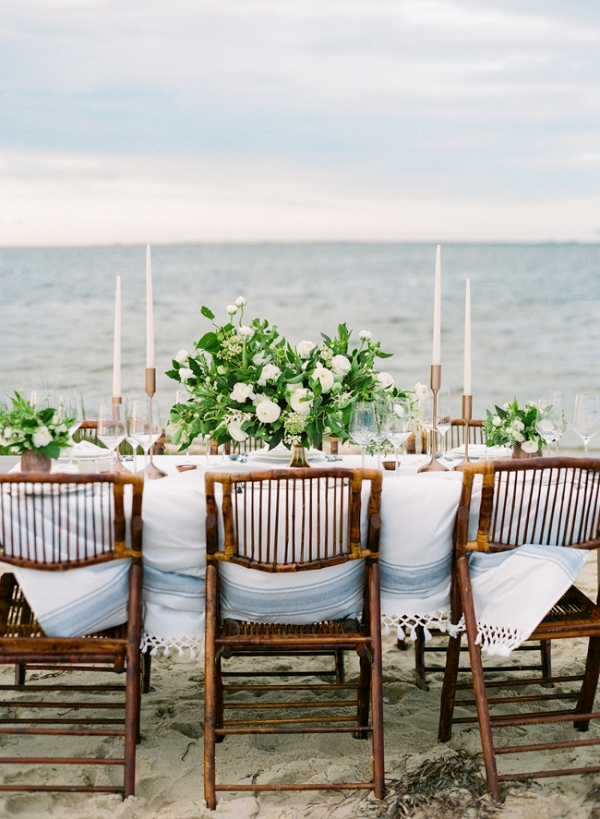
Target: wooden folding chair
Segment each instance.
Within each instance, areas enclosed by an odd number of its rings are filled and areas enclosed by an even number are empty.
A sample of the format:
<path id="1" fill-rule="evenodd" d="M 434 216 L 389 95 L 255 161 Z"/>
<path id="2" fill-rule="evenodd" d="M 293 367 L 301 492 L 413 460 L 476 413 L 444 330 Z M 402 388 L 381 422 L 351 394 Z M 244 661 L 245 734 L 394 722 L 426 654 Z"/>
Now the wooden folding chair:
<path id="1" fill-rule="evenodd" d="M 449 437 L 447 446 L 448 450 L 463 445 L 465 441 L 465 423 L 464 419 L 452 419 L 450 422 L 450 429 L 448 433 Z M 480 445 L 485 444 L 485 438 L 483 432 L 483 421 L 479 419 L 473 419 L 469 421 L 469 444 Z"/>
<path id="2" fill-rule="evenodd" d="M 526 461 L 501 461 L 472 464 L 464 470 L 462 495 L 457 517 L 452 599 L 452 620 L 457 623 L 464 612 L 475 700 L 456 700 L 456 691 L 472 685 L 457 685 L 460 645 L 460 637 L 450 639 L 441 702 L 439 737 L 445 742 L 451 737 L 452 723 L 479 723 L 488 787 L 494 799 L 500 801 L 500 782 L 571 774 L 600 772 L 600 766 L 568 768 L 498 774 L 496 757 L 502 755 L 587 746 L 600 744 L 600 738 L 584 739 L 569 738 L 541 743 L 495 745 L 491 729 L 519 726 L 572 723 L 577 731 L 587 731 L 590 719 L 600 718 L 600 713 L 593 713 L 593 705 L 600 669 L 600 608 L 573 585 L 563 597 L 547 614 L 529 637 L 530 641 L 589 638 L 585 675 L 567 675 L 550 678 L 550 684 L 581 683 L 575 693 L 538 691 L 524 696 L 488 697 L 488 690 L 540 684 L 540 678 L 490 682 L 484 679 L 468 561 L 469 551 L 502 552 L 526 544 L 553 545 L 566 548 L 597 549 L 600 545 L 600 459 L 537 458 Z M 566 699 L 576 699 L 574 708 L 505 713 L 506 704 L 549 702 Z M 469 521 L 474 480 L 479 476 L 483 482 L 476 540 L 469 540 Z M 476 705 L 478 716 L 453 719 L 455 706 Z"/>
<path id="3" fill-rule="evenodd" d="M 5 573 L 0 580 L 0 663 L 18 667 L 15 685 L 0 684 L 0 690 L 16 695 L 0 703 L 5 712 L 0 719 L 0 736 L 23 735 L 58 738 L 62 736 L 123 738 L 124 747 L 121 756 L 0 756 L 0 765 L 36 765 L 123 766 L 123 785 L 0 783 L 0 791 L 75 791 L 119 793 L 124 798 L 135 793 L 135 752 L 139 735 L 142 562 L 142 477 L 121 474 L 83 475 L 30 473 L 0 475 L 0 561 L 18 567 L 46 571 L 50 586 L 53 574 L 127 558 L 131 561 L 128 580 L 127 622 L 86 636 L 62 638 L 46 635 L 36 620 L 13 574 Z M 125 685 L 34 681 L 24 684 L 24 669 L 99 671 L 125 673 Z M 132 487 L 131 524 L 126 524 L 124 504 L 125 487 Z M 77 697 L 84 691 L 96 699 L 84 701 Z M 56 692 L 59 698 L 45 699 L 48 692 Z"/>
<path id="4" fill-rule="evenodd" d="M 384 795 L 383 727 L 378 553 L 382 472 L 365 470 L 296 468 L 234 474 L 212 473 L 206 474 L 207 530 L 205 699 L 205 795 L 208 808 L 215 809 L 217 791 L 256 791 L 372 789 L 378 799 Z M 230 734 L 351 733 L 362 739 L 372 734 L 373 775 L 371 781 L 315 784 L 216 784 L 214 744 Z M 220 567 L 228 563 L 268 573 L 309 571 L 339 565 L 351 560 L 365 561 L 362 617 L 296 625 L 222 619 L 220 604 Z M 315 655 L 335 651 L 356 651 L 361 664 L 357 684 L 335 683 L 313 684 L 281 683 L 283 671 L 258 670 L 248 676 L 275 677 L 275 685 L 238 684 L 243 672 L 231 672 L 235 684 L 225 684 L 221 661 L 234 655 L 255 654 L 257 650 L 275 656 Z M 267 691 L 304 693 L 305 699 L 295 702 L 228 702 L 228 693 L 253 690 L 260 696 Z M 366 544 L 361 539 L 361 492 L 363 481 L 370 482 Z M 308 700 L 306 692 L 312 690 L 321 697 L 354 689 L 356 699 Z M 286 708 L 308 716 L 270 716 L 273 711 Z M 291 672 L 290 677 L 321 675 L 321 671 Z M 244 710 L 257 712 L 255 718 L 241 719 Z M 224 712 L 233 708 L 236 719 L 224 719 Z M 219 504 L 223 522 L 223 533 L 218 532 Z M 223 495 L 221 504 L 215 494 L 217 487 Z M 369 701 L 373 717 L 369 723 Z"/>

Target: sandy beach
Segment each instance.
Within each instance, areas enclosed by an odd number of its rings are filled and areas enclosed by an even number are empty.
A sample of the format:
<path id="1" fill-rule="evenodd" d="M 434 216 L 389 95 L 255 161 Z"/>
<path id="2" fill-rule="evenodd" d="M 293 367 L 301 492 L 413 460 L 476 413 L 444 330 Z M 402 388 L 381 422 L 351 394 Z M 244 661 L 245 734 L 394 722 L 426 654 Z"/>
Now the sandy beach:
<path id="1" fill-rule="evenodd" d="M 413 650 L 399 651 L 393 636 L 384 638 L 384 683 L 387 798 L 380 804 L 366 792 L 259 794 L 220 794 L 216 813 L 209 812 L 204 805 L 202 773 L 203 662 L 174 656 L 155 658 L 151 691 L 142 700 L 142 744 L 138 747 L 136 797 L 123 802 L 116 796 L 68 794 L 7 794 L 0 797 L 0 816 L 30 819 L 46 816 L 67 819 L 196 819 L 213 816 L 228 819 L 364 819 L 379 817 L 485 817 L 493 815 L 526 819 L 590 818 L 600 816 L 600 778 L 575 776 L 513 785 L 504 789 L 505 803 L 499 811 L 485 794 L 479 798 L 452 783 L 458 770 L 466 776 L 466 786 L 484 791 L 479 773 L 466 775 L 467 768 L 481 763 L 479 734 L 476 726 L 460 727 L 446 746 L 436 741 L 441 673 L 430 674 L 430 691 L 421 691 L 413 685 Z M 217 764 L 222 780 L 248 782 L 320 781 L 369 776 L 370 744 L 347 737 L 324 736 L 302 737 L 263 736 L 227 738 L 217 749 Z M 24 783 L 30 781 L 64 782 L 69 772 L 73 782 L 83 771 L 64 771 L 57 767 L 26 770 L 4 769 L 4 782 Z M 584 643 L 567 642 L 553 647 L 553 672 L 583 670 Z M 590 765 L 598 757 L 594 747 L 556 753 L 556 763 Z M 596 561 L 592 555 L 578 583 L 590 593 L 596 582 Z M 112 740 L 86 740 L 86 755 L 109 756 Z M 26 738 L 3 738 L 2 753 L 25 753 Z M 101 784 L 111 775 L 111 768 L 90 768 L 83 773 L 90 783 Z M 510 729 L 519 740 L 537 737 L 539 728 Z M 35 753 L 41 755 L 55 740 L 37 737 Z M 436 784 L 428 771 L 419 779 L 416 775 L 437 766 L 442 777 Z M 557 736 L 570 736 L 572 727 L 553 727 Z M 12 680 L 12 667 L 2 668 L 2 683 Z M 588 737 L 600 736 L 600 726 L 592 724 Z M 530 754 L 526 764 L 538 767 L 537 754 Z M 69 752 L 76 751 L 78 739 L 68 739 Z M 351 657 L 347 659 L 347 674 L 356 671 Z"/>

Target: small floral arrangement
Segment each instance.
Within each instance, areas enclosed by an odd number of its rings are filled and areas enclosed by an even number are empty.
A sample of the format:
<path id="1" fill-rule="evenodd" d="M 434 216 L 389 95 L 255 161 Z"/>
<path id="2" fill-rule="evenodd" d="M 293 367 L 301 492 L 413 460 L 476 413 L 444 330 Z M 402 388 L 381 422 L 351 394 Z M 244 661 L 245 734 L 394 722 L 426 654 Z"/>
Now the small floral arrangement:
<path id="1" fill-rule="evenodd" d="M 537 404 L 531 401 L 527 402 L 523 408 L 519 407 L 516 397 L 511 403 L 505 403 L 502 408 L 495 406 L 495 412 L 487 411 L 487 417 L 483 424 L 483 431 L 486 437 L 486 446 L 504 446 L 513 447 L 519 444 L 524 453 L 534 453 L 541 449 L 542 439 L 536 430 Z"/>
<path id="2" fill-rule="evenodd" d="M 171 409 L 172 440 L 184 450 L 196 437 L 209 435 L 220 444 L 231 441 L 242 442 L 249 437 L 261 439 L 272 448 L 279 444 L 317 446 L 326 432 L 347 441 L 351 407 L 356 400 L 370 401 L 379 395 L 409 395 L 395 388 L 392 376 L 375 368 L 375 359 L 389 357 L 367 330 L 359 333 L 359 346 L 350 351 L 351 332 L 341 323 L 334 338 L 324 335 L 319 345 L 305 339 L 293 347 L 269 322 L 257 318 L 245 325 L 243 318 L 247 299 L 240 297 L 226 308 L 229 319 L 224 325 L 215 324 L 215 316 L 209 308 L 203 306 L 200 313 L 214 325 L 196 344 L 196 355 L 181 350 L 173 361 L 173 367 L 166 375 L 186 386 L 191 398 L 186 404 L 177 404 Z"/>
<path id="3" fill-rule="evenodd" d="M 37 408 L 25 399 L 21 393 L 17 392 L 11 399 L 12 409 L 0 408 L 0 453 L 6 455 L 21 454 L 29 450 L 40 452 L 50 458 L 58 459 L 61 449 L 70 447 L 72 443 L 69 429 L 76 419 L 62 418 L 57 410 L 52 408 Z"/>

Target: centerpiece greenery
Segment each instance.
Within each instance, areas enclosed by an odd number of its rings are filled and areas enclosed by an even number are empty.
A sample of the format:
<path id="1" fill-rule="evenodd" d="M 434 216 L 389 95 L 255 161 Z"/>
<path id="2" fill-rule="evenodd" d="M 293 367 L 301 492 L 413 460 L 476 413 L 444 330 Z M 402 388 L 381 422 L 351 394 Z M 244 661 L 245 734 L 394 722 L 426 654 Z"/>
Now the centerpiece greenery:
<path id="1" fill-rule="evenodd" d="M 534 454 L 541 450 L 543 441 L 536 429 L 537 405 L 532 401 L 527 402 L 524 407 L 520 407 L 515 397 L 512 402 L 506 403 L 501 407 L 496 406 L 494 412 L 487 410 L 487 417 L 483 424 L 483 429 L 488 447 L 497 446 L 520 447 L 525 454 Z"/>
<path id="2" fill-rule="evenodd" d="M 262 440 L 272 448 L 281 443 L 288 446 L 318 446 L 326 432 L 347 441 L 351 407 L 356 400 L 370 401 L 381 395 L 415 395 L 396 389 L 392 376 L 375 368 L 375 359 L 389 357 L 367 331 L 360 332 L 358 346 L 350 350 L 351 331 L 341 323 L 334 338 L 324 335 L 320 345 L 305 340 L 293 347 L 268 321 L 256 318 L 244 325 L 245 299 L 241 297 L 227 307 L 228 321 L 219 326 L 211 309 L 203 306 L 200 313 L 214 325 L 196 344 L 196 354 L 180 351 L 167 375 L 185 386 L 191 396 L 189 402 L 176 404 L 171 411 L 172 441 L 184 450 L 196 437 L 209 435 L 220 444 L 232 441 L 242 442 L 249 437 Z"/>
<path id="3" fill-rule="evenodd" d="M 16 392 L 11 399 L 12 408 L 0 407 L 0 454 L 9 455 L 20 455 L 29 451 L 38 452 L 52 459 L 58 458 L 61 450 L 72 445 L 69 429 L 76 419 L 63 418 L 55 408 L 38 408 L 25 399 L 21 393 Z"/>

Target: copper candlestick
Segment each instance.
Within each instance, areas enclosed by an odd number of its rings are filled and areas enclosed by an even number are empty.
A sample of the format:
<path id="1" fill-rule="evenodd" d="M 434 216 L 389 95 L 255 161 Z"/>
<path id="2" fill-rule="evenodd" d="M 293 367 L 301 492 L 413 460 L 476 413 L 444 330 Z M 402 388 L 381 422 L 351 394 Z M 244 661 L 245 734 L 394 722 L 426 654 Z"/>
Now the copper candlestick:
<path id="1" fill-rule="evenodd" d="M 448 471 L 448 468 L 440 463 L 436 457 L 437 453 L 437 397 L 441 384 L 441 364 L 432 364 L 430 382 L 433 395 L 433 425 L 431 433 L 431 460 L 417 471 L 419 472 Z"/>
<path id="2" fill-rule="evenodd" d="M 472 418 L 472 395 L 462 395 L 462 415 L 464 423 L 464 436 L 465 456 L 463 460 L 453 468 L 456 471 L 463 471 L 466 465 L 470 463 L 468 456 L 469 438 L 469 424 Z"/>
<path id="3" fill-rule="evenodd" d="M 159 479 L 168 475 L 153 464 L 152 446 L 149 453 L 149 462 L 147 468 L 143 472 L 147 479 Z M 145 372 L 146 386 L 146 392 L 150 400 L 155 393 L 156 385 L 156 368 L 146 368 Z M 149 419 L 152 425 L 152 418 Z M 152 405 L 150 402 L 150 412 Z"/>

